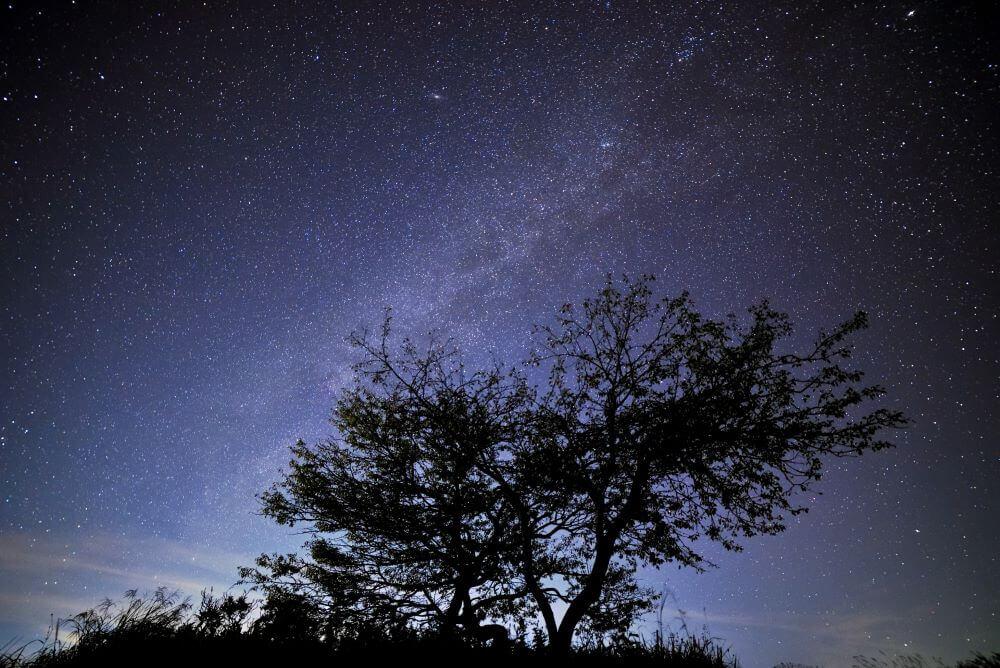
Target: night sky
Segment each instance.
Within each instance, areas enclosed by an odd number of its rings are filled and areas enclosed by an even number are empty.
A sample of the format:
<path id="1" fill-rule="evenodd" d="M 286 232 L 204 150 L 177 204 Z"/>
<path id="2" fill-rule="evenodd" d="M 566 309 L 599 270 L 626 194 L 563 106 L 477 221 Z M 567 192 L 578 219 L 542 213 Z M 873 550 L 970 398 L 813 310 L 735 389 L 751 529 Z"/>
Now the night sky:
<path id="1" fill-rule="evenodd" d="M 785 535 L 754 540 L 737 556 L 706 548 L 719 567 L 703 575 L 671 568 L 643 574 L 649 584 L 670 588 L 666 620 L 727 640 L 749 668 L 785 661 L 847 665 L 855 653 L 916 652 L 950 659 L 1000 647 L 1000 464 L 997 182 L 998 28 L 995 3 L 694 3 L 682 9 L 619 2 L 354 5 L 350 3 L 36 3 L 15 1 L 0 10 L 0 641 L 42 634 L 52 613 L 66 616 L 132 587 L 227 588 L 260 551 L 294 550 L 303 539 L 257 516 L 254 496 L 278 478 L 293 440 L 325 437 L 334 394 L 350 377 L 345 334 L 378 324 L 383 307 L 393 305 L 403 335 L 439 329 L 454 335 L 473 360 L 519 358 L 531 344 L 530 325 L 598 289 L 606 272 L 654 273 L 664 295 L 688 288 L 704 313 L 718 317 L 763 297 L 792 315 L 803 341 L 864 307 L 874 326 L 859 337 L 859 364 L 891 391 L 885 405 L 905 410 L 914 424 L 894 439 L 899 448 L 835 464 Z"/>

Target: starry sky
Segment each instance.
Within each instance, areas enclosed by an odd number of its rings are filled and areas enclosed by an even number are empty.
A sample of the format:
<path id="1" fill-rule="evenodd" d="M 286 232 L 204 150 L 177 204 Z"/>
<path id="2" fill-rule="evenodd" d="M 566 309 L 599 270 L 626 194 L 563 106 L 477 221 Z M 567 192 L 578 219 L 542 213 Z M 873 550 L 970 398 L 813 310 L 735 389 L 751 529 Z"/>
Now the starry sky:
<path id="1" fill-rule="evenodd" d="M 51 613 L 65 616 L 132 587 L 227 588 L 258 552 L 294 549 L 302 540 L 255 515 L 255 495 L 277 479 L 293 440 L 324 438 L 335 392 L 350 379 L 345 334 L 375 324 L 390 304 L 404 335 L 439 329 L 453 334 L 473 360 L 521 357 L 531 343 L 530 325 L 596 290 L 607 272 L 654 273 L 664 295 L 688 288 L 705 314 L 720 316 L 766 296 L 793 316 L 801 342 L 861 307 L 872 313 L 873 327 L 860 338 L 859 364 L 890 389 L 887 405 L 905 410 L 914 424 L 895 437 L 896 449 L 835 465 L 785 535 L 754 540 L 739 556 L 707 550 L 719 567 L 703 575 L 668 568 L 642 577 L 669 592 L 664 621 L 724 638 L 749 668 L 790 661 L 849 666 L 853 654 L 916 652 L 951 659 L 1000 646 L 1000 543 L 996 521 L 1000 466 L 997 185 L 998 13 L 994 2 L 826 3 L 507 3 L 102 3 L 11 1 L 0 9 L 0 642 L 43 633 Z"/>

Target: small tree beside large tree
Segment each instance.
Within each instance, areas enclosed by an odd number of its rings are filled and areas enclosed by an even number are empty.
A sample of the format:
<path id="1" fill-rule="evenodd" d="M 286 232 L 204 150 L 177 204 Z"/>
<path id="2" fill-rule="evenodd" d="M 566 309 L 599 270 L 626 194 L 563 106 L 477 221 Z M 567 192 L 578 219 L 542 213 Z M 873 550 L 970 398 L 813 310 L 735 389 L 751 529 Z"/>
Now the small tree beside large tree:
<path id="1" fill-rule="evenodd" d="M 905 424 L 901 413 L 872 406 L 883 388 L 863 384 L 863 373 L 849 367 L 850 336 L 868 325 L 861 312 L 799 353 L 783 350 L 792 329 L 787 317 L 763 303 L 750 308 L 748 323 L 702 318 L 687 295 L 656 301 L 649 276 L 633 282 L 611 280 L 579 309 L 566 305 L 552 324 L 539 327 L 540 347 L 521 368 L 467 371 L 453 345 L 434 342 L 424 351 L 407 341 L 397 353 L 389 343 L 388 319 L 379 338 L 353 337 L 363 356 L 356 385 L 341 394 L 335 413 L 336 440 L 315 446 L 297 445 L 286 479 L 264 497 L 264 513 L 285 524 L 304 523 L 313 534 L 310 559 L 266 555 L 246 574 L 265 587 L 292 587 L 320 598 L 334 617 L 462 629 L 477 638 L 484 620 L 525 623 L 540 617 L 552 652 L 567 653 L 580 629 L 597 636 L 621 636 L 656 598 L 636 580 L 639 568 L 674 563 L 702 569 L 701 541 L 714 541 L 736 551 L 744 538 L 783 531 L 786 517 L 805 511 L 794 498 L 820 479 L 825 461 L 888 447 L 880 432 Z"/>

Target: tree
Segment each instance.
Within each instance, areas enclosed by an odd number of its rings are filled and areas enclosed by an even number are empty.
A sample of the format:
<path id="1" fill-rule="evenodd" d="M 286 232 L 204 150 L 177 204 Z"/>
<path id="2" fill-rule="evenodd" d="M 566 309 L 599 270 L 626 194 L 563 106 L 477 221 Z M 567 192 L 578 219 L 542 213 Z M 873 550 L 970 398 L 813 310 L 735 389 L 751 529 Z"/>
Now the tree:
<path id="1" fill-rule="evenodd" d="M 519 517 L 525 543 L 539 540 L 537 517 L 523 499 L 559 499 L 557 524 L 546 531 L 546 550 L 521 550 L 521 569 L 530 592 L 545 619 L 551 645 L 556 652 L 568 652 L 580 622 L 598 614 L 609 587 L 640 566 L 672 562 L 702 568 L 704 561 L 694 542 L 703 537 L 738 551 L 741 539 L 784 530 L 784 517 L 806 511 L 793 498 L 821 477 L 824 458 L 853 456 L 890 445 L 877 437 L 882 429 L 902 426 L 905 418 L 894 410 L 867 408 L 883 388 L 862 385 L 863 374 L 844 365 L 852 354 L 847 338 L 868 324 L 862 312 L 829 333 L 821 333 L 813 347 L 803 354 L 780 352 L 777 345 L 793 331 L 786 316 L 761 303 L 750 309 L 749 325 L 741 326 L 734 317 L 724 323 L 699 316 L 687 295 L 655 302 L 652 297 L 650 276 L 620 287 L 610 279 L 595 299 L 585 301 L 580 312 L 566 305 L 553 326 L 541 327 L 542 347 L 531 362 L 548 370 L 547 382 L 534 411 L 532 450 L 517 457 L 530 466 L 511 467 L 483 461 Z M 536 562 L 559 563 L 555 580 L 544 584 L 532 577 Z M 557 599 L 568 606 L 557 625 L 552 606 Z M 631 601 L 641 611 L 642 594 Z"/>
<path id="2" fill-rule="evenodd" d="M 285 526 L 305 525 L 310 558 L 293 555 L 264 555 L 258 559 L 258 569 L 244 569 L 244 577 L 265 589 L 295 592 L 320 603 L 338 627 L 413 625 L 463 631 L 469 636 L 497 635 L 497 628 L 480 628 L 483 619 L 507 617 L 524 602 L 507 548 L 512 520 L 495 484 L 474 465 L 477 457 L 496 458 L 499 446 L 511 434 L 513 420 L 528 396 L 519 378 L 496 371 L 467 374 L 452 346 L 434 340 L 423 355 L 407 340 L 397 358 L 392 356 L 388 345 L 390 322 L 388 316 L 379 337 L 353 336 L 350 340 L 365 356 L 355 368 L 358 383 L 341 394 L 332 419 L 337 437 L 315 445 L 297 442 L 286 478 L 263 496 L 263 512 Z"/>
<path id="3" fill-rule="evenodd" d="M 390 350 L 388 318 L 378 338 L 352 337 L 363 356 L 356 385 L 342 393 L 335 410 L 336 439 L 316 446 L 297 445 L 287 478 L 264 496 L 264 512 L 285 525 L 306 524 L 311 557 L 264 555 L 250 578 L 267 587 L 285 588 L 315 599 L 337 620 L 460 628 L 477 637 L 483 620 L 513 620 L 524 626 L 532 617 L 541 616 L 552 652 L 567 653 L 577 633 L 620 638 L 657 599 L 635 579 L 638 568 L 672 563 L 701 569 L 707 565 L 697 542 L 706 539 L 738 551 L 744 538 L 783 531 L 785 518 L 805 511 L 794 498 L 820 479 L 826 458 L 854 456 L 889 446 L 878 433 L 905 424 L 901 413 L 871 406 L 883 389 L 864 385 L 862 372 L 849 368 L 850 336 L 868 324 L 863 312 L 818 339 L 809 350 L 797 354 L 783 351 L 792 330 L 788 318 L 763 303 L 751 307 L 746 325 L 733 316 L 724 322 L 699 316 L 688 295 L 655 301 L 650 276 L 620 284 L 610 279 L 594 299 L 563 308 L 553 325 L 540 327 L 541 347 L 525 367 L 468 372 L 453 345 L 434 340 L 424 353 L 406 341 L 397 355 Z"/>

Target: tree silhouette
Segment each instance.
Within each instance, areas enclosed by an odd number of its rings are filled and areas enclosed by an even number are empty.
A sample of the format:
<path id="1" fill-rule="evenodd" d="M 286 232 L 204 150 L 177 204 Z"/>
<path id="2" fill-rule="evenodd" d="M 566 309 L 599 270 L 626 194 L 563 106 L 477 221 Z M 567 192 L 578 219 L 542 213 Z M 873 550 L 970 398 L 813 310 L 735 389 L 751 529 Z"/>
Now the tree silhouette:
<path id="1" fill-rule="evenodd" d="M 312 595 L 336 618 L 461 628 L 476 636 L 484 619 L 516 621 L 523 626 L 540 615 L 552 652 L 568 653 L 577 632 L 619 637 L 657 598 L 634 577 L 638 567 L 672 562 L 702 569 L 706 564 L 696 541 L 706 539 L 738 551 L 741 539 L 783 531 L 785 517 L 805 511 L 793 498 L 820 478 L 825 458 L 853 456 L 888 446 L 878 432 L 905 424 L 900 413 L 870 406 L 883 389 L 862 384 L 862 373 L 849 367 L 849 336 L 868 324 L 861 312 L 798 355 L 781 349 L 792 330 L 787 317 L 762 303 L 750 309 L 748 324 L 702 318 L 687 295 L 655 301 L 649 276 L 633 282 L 611 280 L 578 310 L 566 305 L 552 325 L 540 327 L 541 345 L 526 367 L 467 372 L 452 344 L 433 341 L 424 353 L 407 341 L 396 355 L 389 344 L 389 320 L 374 341 L 362 335 L 351 339 L 364 354 L 356 386 L 342 393 L 334 413 L 338 439 L 311 447 L 299 442 L 287 478 L 264 497 L 264 513 L 287 525 L 306 524 L 311 557 L 261 556 L 258 570 L 246 571 L 256 583 Z"/>
<path id="2" fill-rule="evenodd" d="M 527 389 L 517 375 L 493 371 L 467 374 L 453 348 L 435 340 L 423 355 L 408 341 L 395 359 L 388 348 L 390 321 L 387 317 L 379 337 L 353 336 L 350 341 L 366 355 L 355 368 L 357 385 L 341 394 L 332 419 L 338 438 L 318 445 L 295 444 L 289 474 L 263 497 L 263 513 L 288 526 L 304 525 L 311 535 L 308 560 L 294 555 L 266 555 L 258 559 L 258 569 L 244 569 L 243 576 L 262 587 L 307 593 L 344 626 L 410 624 L 462 631 L 473 637 L 497 637 L 496 627 L 480 628 L 484 618 L 520 617 L 525 597 L 508 547 L 513 519 L 494 482 L 475 465 L 477 460 L 499 458 L 499 449 L 520 423 Z"/>
<path id="3" fill-rule="evenodd" d="M 554 650 L 568 652 L 578 625 L 597 611 L 608 588 L 637 567 L 674 562 L 700 568 L 704 563 L 694 541 L 704 537 L 737 551 L 740 539 L 784 530 L 783 516 L 806 511 L 792 499 L 821 477 L 824 457 L 846 457 L 889 446 L 877 437 L 880 430 L 904 425 L 902 414 L 882 408 L 865 411 L 866 405 L 883 393 L 879 386 L 862 386 L 863 373 L 844 367 L 851 354 L 848 337 L 868 324 L 862 312 L 829 333 L 821 333 L 813 347 L 803 354 L 780 352 L 776 345 L 792 331 L 787 317 L 763 303 L 751 308 L 749 325 L 705 319 L 696 312 L 688 296 L 654 301 L 649 277 L 619 286 L 610 279 L 595 299 L 585 301 L 580 311 L 564 306 L 554 325 L 541 327 L 542 347 L 531 362 L 548 369 L 548 379 L 534 412 L 532 451 L 525 454 L 517 483 L 506 484 L 504 467 L 482 463 L 510 493 L 506 500 L 519 510 L 522 498 L 550 498 L 559 508 L 558 540 L 548 540 L 543 559 L 565 565 L 545 587 L 530 580 L 535 552 L 522 551 L 522 572 L 529 575 L 529 589 L 541 611 Z M 537 521 L 528 508 L 518 512 L 525 540 L 538 540 Z M 552 607 L 557 599 L 568 605 L 557 625 Z"/>

